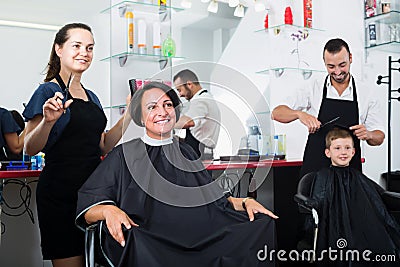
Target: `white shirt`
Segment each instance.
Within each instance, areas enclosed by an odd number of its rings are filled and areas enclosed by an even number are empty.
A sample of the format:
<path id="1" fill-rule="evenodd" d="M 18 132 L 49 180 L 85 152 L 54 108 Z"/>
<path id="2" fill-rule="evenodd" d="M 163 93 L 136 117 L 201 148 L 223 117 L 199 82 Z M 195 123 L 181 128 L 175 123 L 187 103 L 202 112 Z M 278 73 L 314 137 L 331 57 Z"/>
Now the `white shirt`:
<path id="1" fill-rule="evenodd" d="M 376 130 L 380 130 L 384 132 L 383 120 L 381 109 L 376 93 L 370 89 L 370 87 L 366 84 L 355 80 L 357 95 L 359 114 L 359 123 L 365 125 L 368 131 Z M 293 109 L 304 111 L 313 116 L 318 117 L 319 110 L 322 102 L 324 83 L 326 76 L 312 81 L 310 85 L 297 91 L 296 95 L 289 96 L 284 104 Z M 340 96 L 337 91 L 332 85 L 329 78 L 328 78 L 326 86 L 327 86 L 327 98 L 352 101 L 353 99 L 353 85 L 351 79 L 349 85 Z"/>
<path id="2" fill-rule="evenodd" d="M 215 148 L 216 146 L 219 134 L 221 117 L 219 108 L 217 103 L 209 92 L 205 92 L 204 93 L 205 89 L 200 89 L 190 100 L 188 103 L 188 108 L 184 115 L 190 117 L 194 122 L 195 126 L 190 128 L 191 134 L 199 141 L 208 147 Z"/>

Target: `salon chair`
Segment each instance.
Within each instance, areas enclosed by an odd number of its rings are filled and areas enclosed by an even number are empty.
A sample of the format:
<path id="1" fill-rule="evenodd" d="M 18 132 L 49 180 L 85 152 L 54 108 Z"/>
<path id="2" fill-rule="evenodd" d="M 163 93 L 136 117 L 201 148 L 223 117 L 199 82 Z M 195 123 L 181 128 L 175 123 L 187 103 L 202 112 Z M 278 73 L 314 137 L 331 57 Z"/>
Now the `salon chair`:
<path id="1" fill-rule="evenodd" d="M 316 243 L 318 232 L 318 227 L 319 219 L 317 210 L 318 204 L 316 200 L 311 198 L 312 191 L 314 186 L 314 180 L 316 173 L 312 172 L 305 175 L 300 179 L 297 189 L 297 193 L 294 197 L 295 202 L 298 204 L 299 212 L 302 214 L 311 215 L 313 219 L 314 227 L 313 235 L 312 240 L 312 244 L 303 240 L 299 241 L 298 245 L 298 249 L 311 249 L 316 250 Z M 372 180 L 371 181 L 374 185 L 381 196 L 383 201 L 386 206 L 389 213 L 393 216 L 396 221 L 400 224 L 400 193 L 387 191 L 380 186 Z M 310 262 L 314 262 L 316 260 L 311 258 L 307 260 Z"/>
<path id="2" fill-rule="evenodd" d="M 86 267 L 103 267 L 110 266 L 107 261 L 102 255 L 101 253 L 99 233 L 101 222 L 97 222 L 99 223 L 92 224 L 86 227 L 85 232 L 85 257 Z"/>

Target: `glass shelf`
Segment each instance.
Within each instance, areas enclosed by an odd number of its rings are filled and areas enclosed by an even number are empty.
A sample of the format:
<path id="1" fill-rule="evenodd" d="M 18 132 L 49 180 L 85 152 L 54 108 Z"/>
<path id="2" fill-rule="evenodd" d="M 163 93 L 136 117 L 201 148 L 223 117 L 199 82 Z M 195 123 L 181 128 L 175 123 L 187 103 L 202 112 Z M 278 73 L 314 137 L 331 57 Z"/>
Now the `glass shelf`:
<path id="1" fill-rule="evenodd" d="M 111 59 L 118 59 L 120 65 L 122 68 L 125 64 L 128 58 L 139 59 L 137 60 L 146 61 L 152 61 L 156 62 L 157 61 L 159 62 L 168 61 L 168 59 L 184 59 L 184 57 L 172 56 L 174 57 L 168 57 L 159 55 L 151 54 L 142 54 L 130 52 L 125 52 L 117 54 L 101 59 L 100 61 L 107 61 Z"/>
<path id="2" fill-rule="evenodd" d="M 394 10 L 391 11 L 387 13 L 381 14 L 374 16 L 365 18 L 365 23 L 367 24 L 375 22 L 377 22 L 385 24 L 393 24 L 400 23 L 400 11 Z"/>
<path id="3" fill-rule="evenodd" d="M 323 73 L 327 71 L 323 70 L 319 70 L 303 68 L 287 67 L 278 67 L 274 68 L 271 68 L 255 72 L 258 74 L 267 74 L 275 73 L 276 76 L 279 77 L 287 70 L 290 71 L 296 71 L 308 73 L 309 72 L 314 72 Z"/>
<path id="4" fill-rule="evenodd" d="M 162 55 L 148 54 L 142 54 L 130 52 L 123 52 L 118 54 L 116 54 L 102 59 L 99 61 L 107 61 L 113 58 L 127 57 L 140 58 L 140 60 L 156 61 L 161 60 L 165 60 L 169 58 L 178 59 L 184 59 L 184 57 L 175 56 L 171 57 L 161 56 Z"/>
<path id="5" fill-rule="evenodd" d="M 109 13 L 111 9 L 116 8 L 126 8 L 128 5 L 135 12 L 157 13 L 160 9 L 160 6 L 157 4 L 146 3 L 133 1 L 123 1 L 121 2 L 101 11 L 101 13 Z M 161 6 L 162 9 L 163 8 L 171 10 L 180 11 L 184 10 L 184 8 L 169 6 Z M 124 14 L 124 13 L 125 12 L 121 13 Z"/>
<path id="6" fill-rule="evenodd" d="M 128 106 L 125 104 L 121 104 L 120 105 L 106 106 L 102 108 L 104 109 L 124 109 Z"/>
<path id="7" fill-rule="evenodd" d="M 260 29 L 255 31 L 256 33 L 265 32 L 270 32 L 269 30 L 275 34 L 276 35 L 278 35 L 282 30 L 287 31 L 293 31 L 304 30 L 313 31 L 322 32 L 325 30 L 314 28 L 310 28 L 302 26 L 297 25 L 285 24 L 279 24 L 281 25 L 276 25 L 268 28 Z"/>
<path id="8" fill-rule="evenodd" d="M 393 41 L 391 42 L 381 43 L 374 46 L 364 47 L 369 50 L 371 50 L 369 51 L 376 50 L 383 51 L 393 53 L 400 53 L 400 42 L 397 42 Z"/>

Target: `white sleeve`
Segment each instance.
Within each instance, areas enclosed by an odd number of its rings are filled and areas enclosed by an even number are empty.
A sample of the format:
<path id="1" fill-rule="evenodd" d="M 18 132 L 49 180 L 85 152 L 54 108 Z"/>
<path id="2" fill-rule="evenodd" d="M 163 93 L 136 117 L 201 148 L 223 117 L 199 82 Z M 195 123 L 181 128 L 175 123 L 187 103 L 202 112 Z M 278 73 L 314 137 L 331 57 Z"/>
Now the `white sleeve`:
<path id="1" fill-rule="evenodd" d="M 293 94 L 288 96 L 283 104 L 294 110 L 299 110 L 306 111 L 310 109 L 311 105 L 311 94 L 314 84 L 310 82 L 308 83 L 303 84 L 303 86 L 298 88 Z"/>
<path id="2" fill-rule="evenodd" d="M 207 100 L 205 99 L 198 98 L 191 101 L 190 100 L 190 105 L 188 110 L 187 111 L 184 115 L 191 118 L 195 123 L 199 123 L 200 120 L 208 115 L 208 107 Z"/>
<path id="3" fill-rule="evenodd" d="M 377 95 L 375 97 L 375 93 L 371 93 L 367 99 L 368 103 L 366 110 L 365 117 L 363 118 L 362 119 L 361 123 L 364 124 L 368 131 L 376 130 L 380 130 L 384 132 L 385 132 L 385 128 L 383 124 L 384 120 L 385 120 L 382 116 L 381 103 L 380 105 L 379 99 Z"/>

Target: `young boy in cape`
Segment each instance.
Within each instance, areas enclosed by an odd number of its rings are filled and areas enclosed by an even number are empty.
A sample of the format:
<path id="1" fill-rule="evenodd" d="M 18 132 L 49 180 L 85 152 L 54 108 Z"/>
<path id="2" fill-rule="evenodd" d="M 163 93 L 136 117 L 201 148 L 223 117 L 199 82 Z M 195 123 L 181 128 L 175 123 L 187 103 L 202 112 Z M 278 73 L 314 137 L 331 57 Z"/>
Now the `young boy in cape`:
<path id="1" fill-rule="evenodd" d="M 399 266 L 400 246 L 400 226 L 387 210 L 380 195 L 384 190 L 378 185 L 359 171 L 348 166 L 355 152 L 353 137 L 350 131 L 342 127 L 335 127 L 327 133 L 325 154 L 331 161 L 331 166 L 316 172 L 310 196 L 318 202 L 317 209 L 319 216 L 317 247 L 317 265 L 324 266 Z M 395 255 L 396 262 L 377 262 L 375 257 L 381 255 Z M 312 224 L 310 218 L 306 222 L 306 231 L 312 236 Z M 329 249 L 337 251 L 334 256 L 326 254 L 322 256 L 324 250 L 329 251 Z M 367 250 L 371 252 L 365 254 Z"/>

